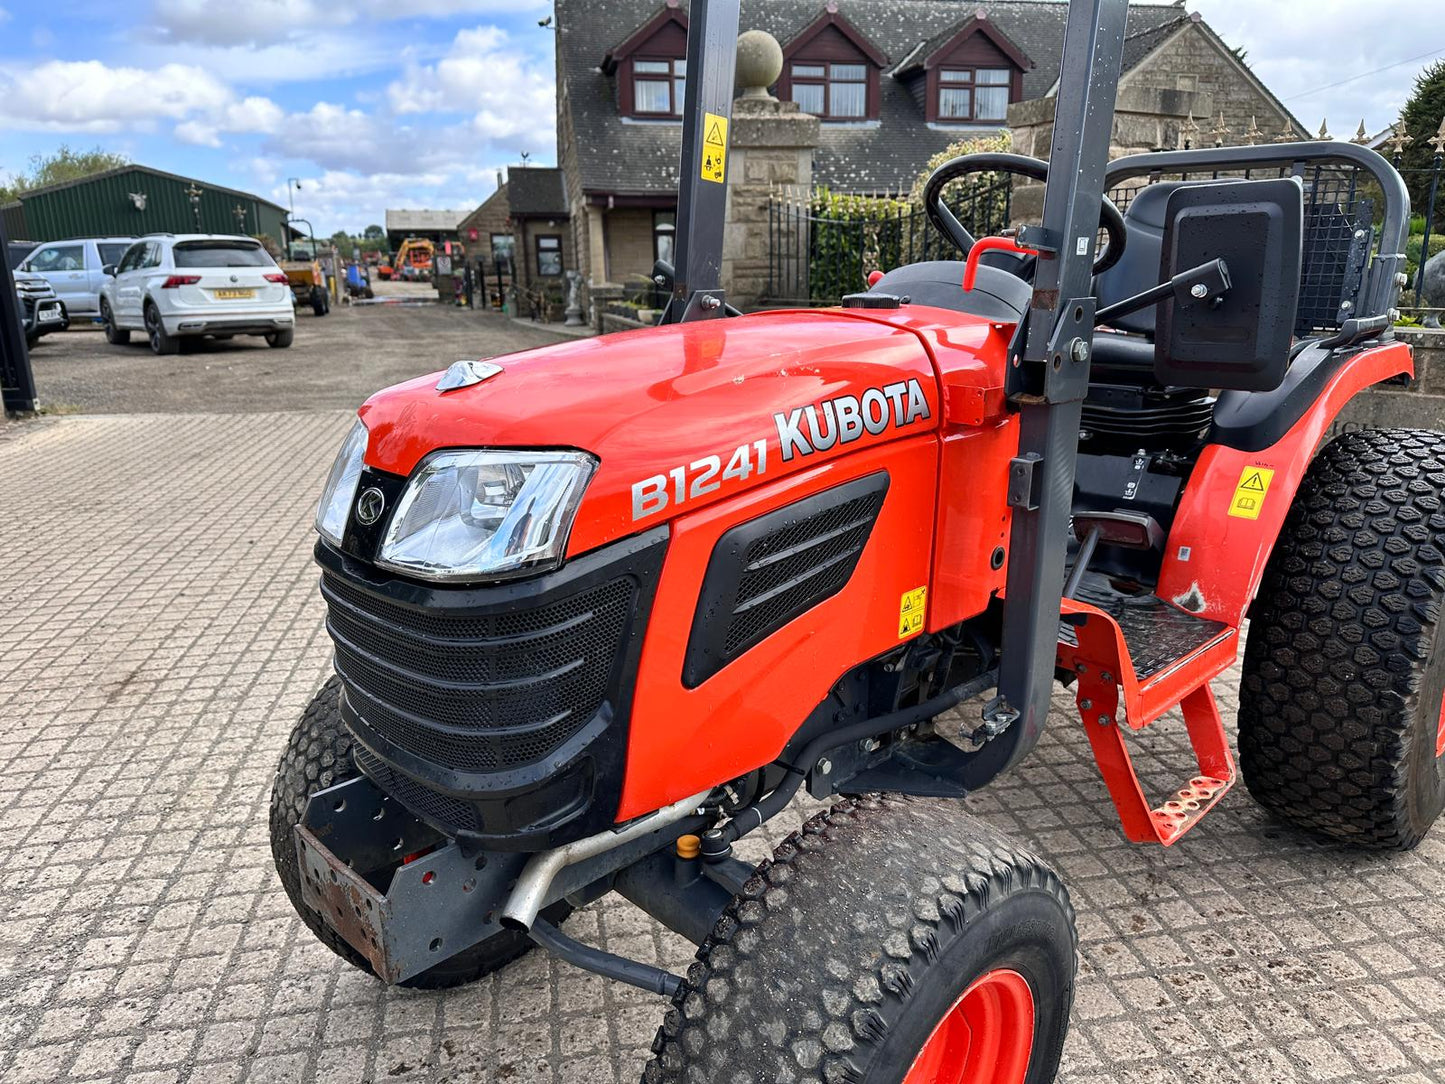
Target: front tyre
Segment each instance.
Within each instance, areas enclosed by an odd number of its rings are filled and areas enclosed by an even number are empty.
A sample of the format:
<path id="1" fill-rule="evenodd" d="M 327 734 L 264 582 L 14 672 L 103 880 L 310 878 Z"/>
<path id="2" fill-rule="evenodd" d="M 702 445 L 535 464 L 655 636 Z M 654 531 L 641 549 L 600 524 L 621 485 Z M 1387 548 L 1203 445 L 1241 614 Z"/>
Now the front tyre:
<path id="1" fill-rule="evenodd" d="M 789 837 L 735 898 L 700 951 L 655 1040 L 643 1084 L 732 1084 L 734 1080 L 872 1084 L 1045 1084 L 1056 1075 L 1072 1002 L 1076 960 L 1075 918 L 1066 892 L 1053 870 L 950 802 L 874 796 L 840 802 Z"/>
<path id="2" fill-rule="evenodd" d="M 296 724 L 275 775 L 270 806 L 270 839 L 273 861 L 283 887 L 300 919 L 325 946 L 359 969 L 374 973 L 369 961 L 355 950 L 303 900 L 294 833 L 312 793 L 359 776 L 351 753 L 351 737 L 340 716 L 340 681 L 334 675 L 322 686 Z M 400 984 L 419 989 L 441 989 L 462 985 L 489 974 L 527 952 L 532 944 L 524 932 L 508 930 L 493 936 Z M 560 902 L 542 913 L 550 922 L 559 923 L 571 912 L 567 904 Z"/>
<path id="3" fill-rule="evenodd" d="M 1260 804 L 1288 822 L 1338 840 L 1373 849 L 1408 849 L 1419 843 L 1445 806 L 1445 635 L 1440 628 L 1445 589 L 1445 433 L 1404 430 L 1368 430 L 1344 435 L 1326 446 L 1310 466 L 1289 511 L 1254 602 L 1244 659 L 1239 718 L 1240 764 L 1245 783 Z"/>

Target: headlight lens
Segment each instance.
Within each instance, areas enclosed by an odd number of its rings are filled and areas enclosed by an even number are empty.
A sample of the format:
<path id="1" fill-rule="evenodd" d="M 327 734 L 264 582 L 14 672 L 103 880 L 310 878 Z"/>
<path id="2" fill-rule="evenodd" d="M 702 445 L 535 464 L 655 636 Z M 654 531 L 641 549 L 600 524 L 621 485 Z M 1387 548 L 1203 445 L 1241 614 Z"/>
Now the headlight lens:
<path id="1" fill-rule="evenodd" d="M 582 452 L 497 451 L 477 450 L 437 452 L 427 458 L 409 483 L 393 515 L 378 557 L 378 564 L 427 579 L 449 581 L 506 578 L 545 571 L 560 566 L 581 495 L 596 466 L 596 460 Z"/>
<path id="2" fill-rule="evenodd" d="M 348 435 L 328 475 L 316 515 L 316 528 L 322 536 L 338 546 L 341 542 L 349 509 L 354 496 L 363 467 L 363 459 L 367 446 L 368 430 L 359 419 Z"/>

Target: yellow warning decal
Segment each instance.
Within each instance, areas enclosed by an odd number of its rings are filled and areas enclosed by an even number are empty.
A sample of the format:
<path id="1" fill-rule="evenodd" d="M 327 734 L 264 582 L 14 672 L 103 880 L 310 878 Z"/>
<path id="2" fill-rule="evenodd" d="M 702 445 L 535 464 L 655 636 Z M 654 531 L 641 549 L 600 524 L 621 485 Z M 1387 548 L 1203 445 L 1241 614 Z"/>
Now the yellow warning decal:
<path id="1" fill-rule="evenodd" d="M 1239 518 L 1258 519 L 1275 472 L 1271 469 L 1258 467 L 1246 467 L 1241 474 L 1228 510 L 1228 515 Z"/>
<path id="2" fill-rule="evenodd" d="M 724 183 L 726 170 L 728 117 L 705 112 L 704 121 L 704 142 L 700 174 L 702 180 L 718 183 Z"/>
<path id="3" fill-rule="evenodd" d="M 926 586 L 906 592 L 901 596 L 899 622 L 899 638 L 903 639 L 922 631 L 926 604 Z"/>

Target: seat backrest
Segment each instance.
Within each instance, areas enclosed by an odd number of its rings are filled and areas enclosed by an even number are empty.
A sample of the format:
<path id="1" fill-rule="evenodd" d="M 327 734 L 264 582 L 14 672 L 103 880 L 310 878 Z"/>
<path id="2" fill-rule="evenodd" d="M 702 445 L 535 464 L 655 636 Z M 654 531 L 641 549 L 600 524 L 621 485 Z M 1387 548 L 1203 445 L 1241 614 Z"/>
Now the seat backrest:
<path id="1" fill-rule="evenodd" d="M 1124 216 L 1128 239 L 1121 260 L 1096 278 L 1096 292 L 1100 308 L 1130 298 L 1158 284 L 1167 207 L 1170 194 L 1187 182 L 1158 182 L 1140 189 L 1129 204 Z M 1156 306 L 1148 307 L 1110 321 L 1110 327 L 1152 337 L 1156 326 Z"/>

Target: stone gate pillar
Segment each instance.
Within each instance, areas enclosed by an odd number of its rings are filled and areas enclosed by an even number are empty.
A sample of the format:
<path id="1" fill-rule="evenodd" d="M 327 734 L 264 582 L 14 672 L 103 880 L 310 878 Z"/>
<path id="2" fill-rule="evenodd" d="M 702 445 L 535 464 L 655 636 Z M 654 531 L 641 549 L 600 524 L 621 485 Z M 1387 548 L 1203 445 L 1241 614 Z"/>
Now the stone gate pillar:
<path id="1" fill-rule="evenodd" d="M 734 102 L 730 136 L 724 242 L 721 276 L 730 303 L 744 310 L 759 307 L 767 286 L 769 266 L 769 198 L 779 186 L 812 187 L 813 153 L 819 142 L 820 123 L 817 118 L 800 112 L 796 103 L 779 101 L 767 92 L 782 73 L 782 49 L 770 34 L 752 29 L 739 36 L 736 73 L 742 95 Z"/>

